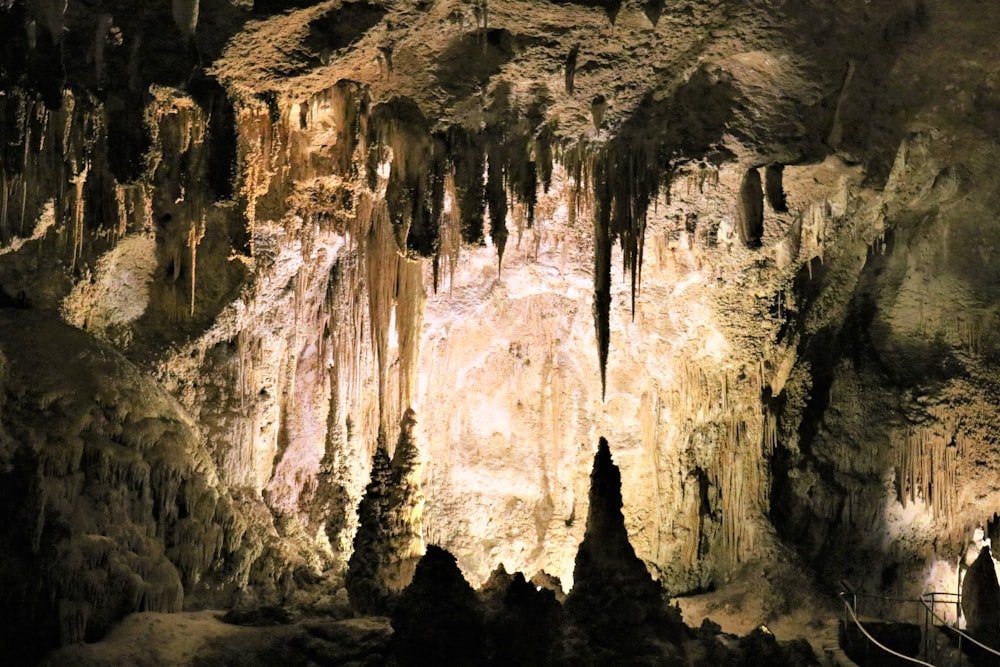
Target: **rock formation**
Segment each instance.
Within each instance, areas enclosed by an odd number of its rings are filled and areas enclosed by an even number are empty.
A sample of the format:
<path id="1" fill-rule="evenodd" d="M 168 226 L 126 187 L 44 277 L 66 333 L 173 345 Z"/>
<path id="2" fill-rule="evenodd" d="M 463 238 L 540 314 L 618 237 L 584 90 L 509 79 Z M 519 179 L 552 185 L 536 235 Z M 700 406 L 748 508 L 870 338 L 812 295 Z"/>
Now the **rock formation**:
<path id="1" fill-rule="evenodd" d="M 394 655 L 401 666 L 436 664 L 445 664 L 469 666 L 484 664 L 485 635 L 483 625 L 483 610 L 472 588 L 464 579 L 453 556 L 435 545 L 429 545 L 426 552 L 418 563 L 411 583 L 402 593 L 392 615 Z"/>
<path id="2" fill-rule="evenodd" d="M 419 478 L 391 527 L 394 563 L 415 559 L 424 540 L 448 550 L 474 586 L 496 569 L 548 573 L 571 587 L 589 501 L 590 443 L 606 435 L 620 467 L 624 527 L 635 555 L 665 588 L 678 593 L 718 588 L 747 565 L 791 546 L 823 581 L 842 577 L 907 598 L 955 578 L 955 556 L 969 529 L 1000 507 L 994 446 L 998 409 L 997 264 L 999 83 L 994 35 L 1000 8 L 978 0 L 808 3 L 724 0 L 513 0 L 489 3 L 460 0 L 161 0 L 141 7 L 109 0 L 0 0 L 0 307 L 19 325 L 0 328 L 5 398 L 0 420 L 10 570 L 0 577 L 8 600 L 38 599 L 26 614 L 41 630 L 31 656 L 63 641 L 95 638 L 119 617 L 146 604 L 164 609 L 251 600 L 279 606 L 345 574 L 368 511 L 358 512 L 380 443 L 403 442 L 408 409 L 419 415 Z M 28 339 L 68 341 L 63 378 L 48 378 L 73 413 L 53 416 L 54 397 L 26 391 Z M 99 367 L 115 390 L 97 405 L 92 377 Z M 147 421 L 133 435 L 124 408 Z"/>
<path id="3" fill-rule="evenodd" d="M 178 403 L 116 352 L 75 328 L 26 310 L 0 311 L 0 327 L 4 331 L 0 352 L 0 400 L 4 417 L 0 435 L 0 454 L 4 463 L 3 539 L 0 556 L 5 594 L 2 604 L 3 642 L 13 663 L 29 662 L 50 646 L 98 639 L 124 614 L 139 611 L 178 611 L 186 605 L 227 602 L 235 591 L 251 586 L 275 589 L 289 570 L 275 567 L 277 558 L 304 564 L 300 554 L 274 542 L 274 529 L 256 520 L 244 501 L 219 487 L 216 469 L 197 437 L 195 423 Z"/>
<path id="4" fill-rule="evenodd" d="M 962 608 L 965 616 L 968 630 L 972 636 L 990 645 L 997 646 L 997 639 L 1000 635 L 1000 588 L 993 559 L 989 547 L 983 547 L 978 556 L 966 572 L 963 578 L 961 593 Z"/>
<path id="5" fill-rule="evenodd" d="M 420 515 L 423 500 L 419 488 L 419 454 L 413 439 L 414 413 L 407 410 L 391 462 L 383 444 L 379 444 L 373 457 L 371 478 L 359 507 L 359 525 L 354 540 L 354 549 L 349 560 L 345 583 L 352 605 L 360 612 L 370 614 L 387 614 L 392 608 L 397 593 L 409 584 L 417 561 L 422 554 Z"/>
<path id="6" fill-rule="evenodd" d="M 686 629 L 680 622 L 679 613 L 667 607 L 666 592 L 652 578 L 641 560 L 637 558 L 628 537 L 622 512 L 621 477 L 618 467 L 613 463 L 608 442 L 601 437 L 594 459 L 585 536 L 576 556 L 573 588 L 566 600 L 567 613 L 587 634 L 595 644 L 621 655 L 640 655 L 649 651 L 648 642 L 656 636 L 666 637 L 676 644 L 680 643 Z"/>

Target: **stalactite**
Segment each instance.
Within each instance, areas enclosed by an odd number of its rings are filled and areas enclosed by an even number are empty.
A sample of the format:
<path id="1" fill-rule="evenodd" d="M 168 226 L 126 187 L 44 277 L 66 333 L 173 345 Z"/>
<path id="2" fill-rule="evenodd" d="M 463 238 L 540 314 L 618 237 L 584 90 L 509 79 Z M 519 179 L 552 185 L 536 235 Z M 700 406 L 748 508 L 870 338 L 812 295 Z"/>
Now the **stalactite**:
<path id="1" fill-rule="evenodd" d="M 199 0 L 172 0 L 172 16 L 175 24 L 186 42 L 190 42 L 193 38 L 197 27 L 199 16 Z"/>
<path id="2" fill-rule="evenodd" d="M 710 472 L 711 481 L 718 487 L 722 522 L 722 551 L 725 559 L 735 563 L 743 561 L 753 553 L 757 537 L 758 519 L 766 513 L 768 486 L 766 482 L 765 464 L 760 457 L 759 450 L 762 437 L 759 416 L 750 414 L 745 417 L 736 414 L 725 422 L 715 463 Z"/>
<path id="3" fill-rule="evenodd" d="M 445 177 L 444 187 L 445 191 L 444 206 L 441 219 L 440 244 L 438 256 L 447 266 L 448 272 L 449 290 L 454 286 L 454 277 L 461 250 L 462 240 L 462 223 L 457 200 L 457 196 L 454 173 L 448 172 Z M 437 290 L 436 282 L 433 289 Z"/>
<path id="4" fill-rule="evenodd" d="M 409 260 L 400 258 L 399 262 L 398 275 L 398 284 L 396 296 L 396 321 L 400 362 L 399 367 L 400 380 L 399 405 L 402 411 L 408 410 L 411 406 L 415 387 L 419 356 L 420 335 L 422 326 L 424 305 L 426 296 L 423 284 L 423 266 L 421 260 Z"/>
<path id="5" fill-rule="evenodd" d="M 647 18 L 654 27 L 658 26 L 658 22 L 662 15 L 665 0 L 646 0 L 643 6 L 643 11 Z"/>
<path id="6" fill-rule="evenodd" d="M 508 207 L 507 194 L 504 179 L 504 163 L 499 147 L 492 147 L 487 159 L 486 199 L 488 204 L 490 219 L 490 235 L 498 256 L 498 268 L 501 266 L 508 236 L 506 222 Z"/>
<path id="7" fill-rule="evenodd" d="M 204 237 L 206 229 L 204 215 L 199 221 L 192 221 L 188 235 L 188 246 L 190 253 L 190 309 L 189 316 L 194 317 L 196 298 L 195 300 L 197 264 L 197 246 Z"/>
<path id="8" fill-rule="evenodd" d="M 952 429 L 942 429 L 941 425 L 923 426 L 909 425 L 901 435 L 897 433 L 894 445 L 896 452 L 896 474 L 898 498 L 904 508 L 909 504 L 920 500 L 929 508 L 933 515 L 950 525 L 955 511 L 955 496 L 957 488 L 957 462 L 960 455 L 959 442 Z"/>
<path id="9" fill-rule="evenodd" d="M 282 163 L 283 147 L 266 105 L 258 101 L 244 103 L 237 113 L 237 132 L 239 136 L 238 150 L 239 173 L 242 177 L 238 191 L 245 204 L 244 208 L 247 227 L 247 249 L 250 257 L 255 256 L 255 232 L 259 202 L 271 189 L 272 181 L 278 174 Z"/>
<path id="10" fill-rule="evenodd" d="M 564 66 L 565 91 L 567 95 L 573 95 L 574 91 L 574 83 L 577 64 L 577 60 L 580 48 L 580 44 L 575 44 L 569 52 L 566 58 Z"/>
<path id="11" fill-rule="evenodd" d="M 366 243 L 365 259 L 372 341 L 375 351 L 378 370 L 378 384 L 380 415 L 380 432 L 383 438 L 387 435 L 390 422 L 388 391 L 389 337 L 392 313 L 398 278 L 398 258 L 397 247 L 385 202 L 369 202 L 371 221 Z"/>
<path id="12" fill-rule="evenodd" d="M 602 401 L 606 394 L 606 375 L 610 337 L 611 275 L 611 264 L 612 244 L 610 180 L 608 170 L 612 167 L 608 163 L 607 153 L 603 153 L 595 163 L 594 188 L 596 195 L 595 200 L 594 231 L 594 303 L 593 307 L 598 354 L 602 395 Z"/>
<path id="13" fill-rule="evenodd" d="M 111 14 L 105 13 L 100 13 L 97 18 L 94 36 L 94 44 L 93 48 L 95 71 L 95 78 L 98 88 L 103 87 L 104 71 L 104 56 L 109 34 L 113 26 L 113 18 Z"/>
<path id="14" fill-rule="evenodd" d="M 660 480 L 662 468 L 660 458 L 659 434 L 660 416 L 660 393 L 658 388 L 653 388 L 652 395 L 644 392 L 640 404 L 640 417 L 641 439 L 643 448 L 649 452 L 650 457 L 654 504 L 655 511 L 653 545 L 659 545 L 661 541 L 661 529 L 663 521 L 662 512 L 665 505 Z"/>
<path id="15" fill-rule="evenodd" d="M 71 179 L 74 186 L 74 197 L 72 221 L 72 252 L 71 269 L 75 269 L 77 261 L 82 255 L 84 235 L 85 200 L 83 194 L 89 168 L 89 165 L 84 165 L 80 172 Z"/>
<path id="16" fill-rule="evenodd" d="M 600 131 L 604 124 L 604 117 L 607 110 L 607 98 L 602 94 L 598 94 L 591 100 L 591 114 L 593 127 L 596 131 Z"/>
<path id="17" fill-rule="evenodd" d="M 457 206 L 461 219 L 461 233 L 464 243 L 481 246 L 484 242 L 484 218 L 486 203 L 485 186 L 483 175 L 486 168 L 485 154 L 475 136 L 470 131 L 453 126 L 447 133 L 448 154 L 452 164 L 452 173 L 455 184 L 455 194 L 453 205 Z"/>
<path id="18" fill-rule="evenodd" d="M 986 325 L 987 317 L 980 313 L 971 310 L 958 314 L 955 318 L 957 334 L 962 346 L 971 354 L 982 354 L 983 350 L 983 332 L 987 329 Z"/>
<path id="19" fill-rule="evenodd" d="M 428 122 L 418 107 L 410 101 L 398 98 L 374 108 L 368 120 L 367 141 L 370 153 L 369 163 L 390 161 L 388 178 L 385 191 L 385 201 L 398 248 L 405 253 L 412 252 L 422 256 L 433 256 L 437 251 L 439 243 L 439 222 L 443 199 L 443 181 L 446 168 L 445 149 L 431 135 Z"/>

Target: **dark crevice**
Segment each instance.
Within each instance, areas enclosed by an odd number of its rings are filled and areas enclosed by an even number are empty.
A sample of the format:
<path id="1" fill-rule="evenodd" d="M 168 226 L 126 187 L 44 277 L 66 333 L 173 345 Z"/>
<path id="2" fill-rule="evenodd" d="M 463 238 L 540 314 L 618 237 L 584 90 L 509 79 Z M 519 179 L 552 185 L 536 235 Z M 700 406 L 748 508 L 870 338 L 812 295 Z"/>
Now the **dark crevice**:
<path id="1" fill-rule="evenodd" d="M 328 12 L 310 22 L 308 26 L 309 34 L 305 41 L 305 46 L 315 53 L 326 54 L 348 47 L 383 19 L 388 12 L 384 6 L 362 2 L 350 2 Z M 307 5 L 315 4 L 310 1 Z"/>
<path id="2" fill-rule="evenodd" d="M 762 242 L 763 232 L 763 200 L 764 196 L 760 176 L 757 169 L 752 168 L 745 173 L 740 189 L 738 205 L 738 229 L 741 240 L 749 248 L 759 248 Z"/>
<path id="3" fill-rule="evenodd" d="M 131 183 L 138 180 L 146 170 L 145 157 L 151 146 L 151 138 L 144 117 L 145 104 L 142 95 L 134 95 L 125 91 L 108 95 L 105 106 L 107 133 L 107 157 L 111 172 L 119 183 Z"/>
<path id="4" fill-rule="evenodd" d="M 215 78 L 199 77 L 192 81 L 188 91 L 202 109 L 207 119 L 207 133 L 206 142 L 208 155 L 207 164 L 207 180 L 217 201 L 229 199 L 233 196 L 233 183 L 237 158 L 237 141 L 235 112 L 231 101 L 225 91 Z"/>
<path id="5" fill-rule="evenodd" d="M 490 79 L 501 71 L 502 67 L 515 56 L 515 37 L 509 31 L 502 29 L 491 29 L 472 33 L 464 33 L 454 38 L 449 45 L 439 56 L 439 65 L 435 73 L 438 84 L 446 94 L 456 99 L 464 98 L 475 93 L 485 86 Z"/>
<path id="6" fill-rule="evenodd" d="M 765 192 L 768 203 L 775 212 L 780 213 L 784 213 L 788 211 L 785 193 L 783 187 L 783 177 L 784 165 L 778 164 L 767 165 L 765 172 Z"/>

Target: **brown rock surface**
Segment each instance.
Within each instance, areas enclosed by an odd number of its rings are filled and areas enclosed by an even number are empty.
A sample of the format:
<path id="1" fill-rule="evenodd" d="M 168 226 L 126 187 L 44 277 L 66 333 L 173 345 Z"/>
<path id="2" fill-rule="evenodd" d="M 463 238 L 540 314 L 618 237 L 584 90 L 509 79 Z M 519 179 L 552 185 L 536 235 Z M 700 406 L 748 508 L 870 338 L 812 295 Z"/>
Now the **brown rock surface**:
<path id="1" fill-rule="evenodd" d="M 672 592 L 717 588 L 750 565 L 796 550 L 824 581 L 841 578 L 909 597 L 928 587 L 954 588 L 954 562 L 969 530 L 1000 508 L 997 464 L 996 236 L 1000 200 L 993 168 L 1000 124 L 994 4 L 974 0 L 549 2 L 544 0 L 162 1 L 141 8 L 115 0 L 0 0 L 0 308 L 30 308 L 81 330 L 72 346 L 115 350 L 109 381 L 157 388 L 151 419 L 183 424 L 184 465 L 201 482 L 186 512 L 231 499 L 247 532 L 261 537 L 248 552 L 229 545 L 218 549 L 209 514 L 175 518 L 170 512 L 130 521 L 162 540 L 176 518 L 181 542 L 152 547 L 161 573 L 178 572 L 187 605 L 206 574 L 227 572 L 231 546 L 241 576 L 219 575 L 234 587 L 288 599 L 322 575 L 342 574 L 351 552 L 376 442 L 394 443 L 409 408 L 421 416 L 414 434 L 424 504 L 414 501 L 411 544 L 440 543 L 475 585 L 502 563 L 510 571 L 556 575 L 568 589 L 588 512 L 589 447 L 601 435 L 616 444 L 625 527 L 637 557 Z M 38 483 L 29 451 L 46 451 L 54 427 L 45 395 L 35 399 L 10 377 L 20 339 L 45 338 L 53 327 L 0 330 L 1 433 L 37 431 L 37 442 L 7 436 L 1 452 L 11 507 L 31 507 Z M 87 546 L 55 558 L 57 577 L 72 578 L 78 563 L 137 552 L 116 518 L 137 510 L 128 478 L 108 483 L 100 507 L 87 509 Z M 172 479 L 172 468 L 147 453 L 171 450 L 159 435 L 141 447 L 91 445 L 82 485 L 101 479 L 106 460 Z M 76 369 L 85 363 L 68 357 L 62 378 L 49 378 L 82 414 L 119 409 L 92 405 L 93 384 Z M 24 568 L 37 568 L 34 510 L 13 517 L 12 543 Z M 106 621 L 140 607 L 132 598 L 111 604 Z M 82 606 L 63 605 L 65 619 L 89 617 Z M 73 478 L 76 459 L 61 462 L 57 477 Z M 50 638 L 59 624 L 55 605 L 46 612 Z"/>

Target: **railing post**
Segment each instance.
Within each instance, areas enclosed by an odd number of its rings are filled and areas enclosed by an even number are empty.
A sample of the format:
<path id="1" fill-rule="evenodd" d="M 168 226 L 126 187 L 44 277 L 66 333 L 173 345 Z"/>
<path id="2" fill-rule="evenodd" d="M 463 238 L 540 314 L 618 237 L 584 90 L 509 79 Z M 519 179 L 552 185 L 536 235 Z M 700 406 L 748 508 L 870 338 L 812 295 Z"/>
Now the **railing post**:
<path id="1" fill-rule="evenodd" d="M 929 646 L 929 642 L 930 638 L 929 634 L 928 613 L 927 607 L 922 604 L 924 611 L 924 656 L 925 660 L 930 661 Z"/>

